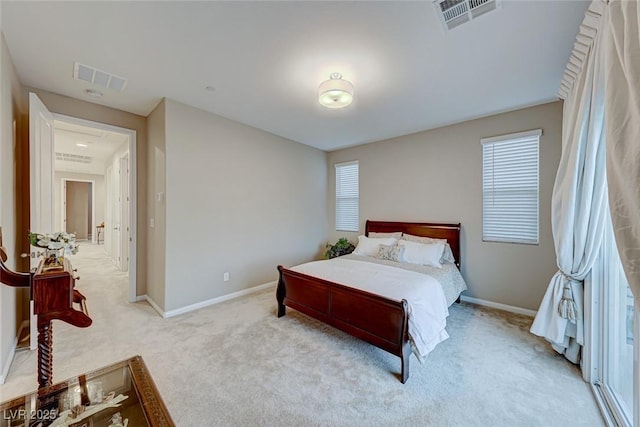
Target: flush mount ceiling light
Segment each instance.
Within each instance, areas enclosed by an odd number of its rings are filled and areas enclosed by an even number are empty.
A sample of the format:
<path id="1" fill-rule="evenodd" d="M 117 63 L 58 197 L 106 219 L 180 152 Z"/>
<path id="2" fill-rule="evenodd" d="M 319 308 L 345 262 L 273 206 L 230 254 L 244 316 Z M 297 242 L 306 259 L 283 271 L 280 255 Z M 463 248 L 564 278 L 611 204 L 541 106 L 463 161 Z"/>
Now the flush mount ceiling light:
<path id="1" fill-rule="evenodd" d="M 319 87 L 319 95 L 318 99 L 319 103 L 325 107 L 334 109 L 343 108 L 351 104 L 353 100 L 353 85 L 350 81 L 342 79 L 342 75 L 336 72 L 331 74 L 330 79 L 321 83 Z"/>

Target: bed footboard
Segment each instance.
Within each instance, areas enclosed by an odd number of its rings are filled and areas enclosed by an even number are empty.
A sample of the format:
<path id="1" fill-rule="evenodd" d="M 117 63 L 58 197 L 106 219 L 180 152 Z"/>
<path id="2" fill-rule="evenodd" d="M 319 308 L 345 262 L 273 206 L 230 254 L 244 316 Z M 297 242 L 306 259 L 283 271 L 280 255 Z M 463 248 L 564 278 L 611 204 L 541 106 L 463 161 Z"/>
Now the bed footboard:
<path id="1" fill-rule="evenodd" d="M 401 380 L 404 384 L 409 376 L 409 361 L 411 353 L 408 332 L 408 308 L 406 300 L 398 301 L 300 273 L 278 266 L 279 278 L 276 294 L 279 318 L 286 314 L 286 307 L 292 308 L 363 340 L 401 358 Z"/>

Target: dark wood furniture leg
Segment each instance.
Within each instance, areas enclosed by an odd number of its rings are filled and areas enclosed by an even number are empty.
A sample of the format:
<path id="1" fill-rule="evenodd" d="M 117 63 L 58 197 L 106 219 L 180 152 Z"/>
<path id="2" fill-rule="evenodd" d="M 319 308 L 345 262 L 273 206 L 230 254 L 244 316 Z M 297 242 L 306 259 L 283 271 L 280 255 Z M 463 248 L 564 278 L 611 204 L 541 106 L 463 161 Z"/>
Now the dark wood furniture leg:
<path id="1" fill-rule="evenodd" d="M 51 320 L 38 325 L 38 380 L 39 388 L 47 387 L 52 385 L 53 373 L 52 323 Z"/>
<path id="2" fill-rule="evenodd" d="M 403 346 L 401 358 L 401 381 L 404 385 L 409 377 L 409 370 L 410 358 L 412 351 L 409 342 L 404 342 Z"/>
<path id="3" fill-rule="evenodd" d="M 286 287 L 283 278 L 282 265 L 277 267 L 279 274 L 279 279 L 277 287 L 276 296 L 278 307 L 278 313 L 277 315 L 279 318 L 285 316 L 286 312 L 286 307 L 284 303 L 284 300 L 286 296 Z"/>

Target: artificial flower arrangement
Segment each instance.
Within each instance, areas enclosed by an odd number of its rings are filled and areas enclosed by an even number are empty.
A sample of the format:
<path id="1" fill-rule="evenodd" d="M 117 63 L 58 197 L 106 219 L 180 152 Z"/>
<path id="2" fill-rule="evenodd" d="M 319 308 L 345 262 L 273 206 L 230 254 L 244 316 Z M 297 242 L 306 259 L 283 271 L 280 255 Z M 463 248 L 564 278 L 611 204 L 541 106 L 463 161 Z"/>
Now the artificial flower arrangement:
<path id="1" fill-rule="evenodd" d="M 64 249 L 64 255 L 75 255 L 78 251 L 78 246 L 75 239 L 75 234 L 63 232 L 55 232 L 57 233 L 49 234 L 29 233 L 30 245 L 51 250 L 59 250 Z"/>

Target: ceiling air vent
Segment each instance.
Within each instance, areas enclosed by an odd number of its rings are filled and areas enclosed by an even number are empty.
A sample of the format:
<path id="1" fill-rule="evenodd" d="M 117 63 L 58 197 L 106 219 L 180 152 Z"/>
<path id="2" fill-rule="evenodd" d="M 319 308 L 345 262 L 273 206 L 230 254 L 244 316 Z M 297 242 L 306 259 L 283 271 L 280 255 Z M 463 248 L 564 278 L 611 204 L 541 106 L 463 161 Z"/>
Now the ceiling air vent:
<path id="1" fill-rule="evenodd" d="M 117 91 L 123 91 L 127 83 L 127 79 L 98 69 L 93 67 L 76 62 L 74 62 L 74 73 L 73 75 L 74 79 L 80 80 L 106 88 L 107 88 Z"/>
<path id="2" fill-rule="evenodd" d="M 437 13 L 446 32 L 447 31 L 472 20 L 486 13 L 500 8 L 502 0 L 435 0 L 434 3 Z"/>
<path id="3" fill-rule="evenodd" d="M 88 156 L 76 155 L 74 154 L 57 152 L 55 153 L 57 161 L 70 162 L 76 163 L 89 164 L 93 161 L 92 157 Z"/>

